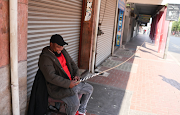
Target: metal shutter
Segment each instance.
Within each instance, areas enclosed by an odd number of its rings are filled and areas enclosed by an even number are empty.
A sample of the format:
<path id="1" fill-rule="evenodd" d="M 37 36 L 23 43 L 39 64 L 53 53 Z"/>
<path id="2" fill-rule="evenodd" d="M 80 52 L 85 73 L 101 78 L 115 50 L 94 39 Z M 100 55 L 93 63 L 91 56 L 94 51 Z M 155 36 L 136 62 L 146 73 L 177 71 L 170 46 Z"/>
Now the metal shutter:
<path id="1" fill-rule="evenodd" d="M 39 55 L 41 52 L 43 47 L 48 46 L 51 35 L 56 34 L 61 34 L 66 42 L 70 45 L 66 46 L 65 47 L 65 48 L 68 52 L 75 62 L 77 65 L 78 59 L 79 44 L 80 32 L 81 19 L 82 7 L 82 0 L 29 0 L 28 7 L 28 32 L 27 59 L 27 95 L 30 96 L 30 94 L 34 79 L 36 73 L 38 69 L 38 63 Z"/>
<path id="2" fill-rule="evenodd" d="M 100 16 L 101 30 L 105 33 L 103 34 L 104 35 L 98 36 L 97 41 L 97 47 L 96 62 L 96 66 L 97 66 L 103 62 L 101 61 L 104 61 L 109 55 L 110 57 L 111 52 L 112 42 L 114 26 L 114 22 L 116 6 L 116 0 L 101 0 Z"/>

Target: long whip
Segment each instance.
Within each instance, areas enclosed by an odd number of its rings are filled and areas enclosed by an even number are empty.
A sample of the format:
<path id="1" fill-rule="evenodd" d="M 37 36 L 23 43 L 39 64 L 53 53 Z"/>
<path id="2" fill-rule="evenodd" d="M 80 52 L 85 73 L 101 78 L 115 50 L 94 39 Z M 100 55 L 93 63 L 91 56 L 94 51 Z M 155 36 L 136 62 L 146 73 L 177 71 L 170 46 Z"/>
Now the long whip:
<path id="1" fill-rule="evenodd" d="M 79 79 L 81 80 L 76 82 L 81 82 L 89 79 L 96 76 L 108 71 L 113 69 L 127 62 L 128 61 L 135 55 L 145 42 L 145 40 L 140 47 L 139 47 L 137 51 L 136 49 L 136 51 L 133 55 L 123 62 L 113 67 L 103 71 L 99 73 L 94 74 L 90 76 L 86 77 L 82 79 Z"/>

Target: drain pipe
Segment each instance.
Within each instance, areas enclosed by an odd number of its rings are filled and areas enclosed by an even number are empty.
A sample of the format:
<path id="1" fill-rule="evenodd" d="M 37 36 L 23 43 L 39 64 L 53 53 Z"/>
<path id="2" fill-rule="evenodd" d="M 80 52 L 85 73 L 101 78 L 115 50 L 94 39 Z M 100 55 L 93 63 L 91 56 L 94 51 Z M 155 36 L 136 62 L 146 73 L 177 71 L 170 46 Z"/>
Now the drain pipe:
<path id="1" fill-rule="evenodd" d="M 92 57 L 91 68 L 90 66 L 91 70 L 90 70 L 93 74 L 94 72 L 95 58 L 96 53 L 96 49 L 97 35 L 98 28 L 99 18 L 100 8 L 101 0 L 98 0 L 97 9 L 97 13 L 96 18 L 97 16 L 95 28 L 94 41 L 92 51 Z"/>
<path id="2" fill-rule="evenodd" d="M 10 61 L 11 77 L 11 84 L 12 100 L 12 109 L 13 115 L 20 115 L 19 100 L 19 92 L 18 75 L 18 45 L 17 41 L 18 43 L 17 32 L 17 16 L 18 12 L 17 14 L 18 8 L 17 9 L 18 3 L 18 1 L 16 0 L 9 0 L 9 4 L 10 10 L 9 8 L 10 14 Z"/>

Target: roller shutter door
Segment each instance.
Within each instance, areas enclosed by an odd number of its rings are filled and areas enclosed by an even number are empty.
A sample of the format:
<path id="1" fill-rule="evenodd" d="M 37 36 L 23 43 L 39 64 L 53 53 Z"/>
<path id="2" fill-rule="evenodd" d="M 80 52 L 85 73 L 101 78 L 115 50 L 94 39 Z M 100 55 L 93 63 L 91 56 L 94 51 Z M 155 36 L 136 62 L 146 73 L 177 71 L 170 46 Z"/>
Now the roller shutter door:
<path id="1" fill-rule="evenodd" d="M 98 36 L 97 41 L 96 62 L 96 67 L 100 64 L 109 56 L 110 56 L 111 52 L 112 44 L 113 33 L 114 27 L 115 9 L 116 9 L 116 0 L 101 0 L 100 15 L 101 30 L 105 33 L 104 34 L 100 36 Z"/>
<path id="2" fill-rule="evenodd" d="M 77 65 L 78 59 L 79 42 L 80 34 L 81 17 L 82 9 L 82 0 L 29 0 L 28 7 L 28 32 L 27 59 L 27 95 L 30 96 L 30 94 L 36 72 L 38 69 L 38 59 L 43 47 L 48 46 L 51 35 L 56 34 L 61 34 L 66 42 L 70 45 L 64 47 L 66 48 L 66 49 Z"/>

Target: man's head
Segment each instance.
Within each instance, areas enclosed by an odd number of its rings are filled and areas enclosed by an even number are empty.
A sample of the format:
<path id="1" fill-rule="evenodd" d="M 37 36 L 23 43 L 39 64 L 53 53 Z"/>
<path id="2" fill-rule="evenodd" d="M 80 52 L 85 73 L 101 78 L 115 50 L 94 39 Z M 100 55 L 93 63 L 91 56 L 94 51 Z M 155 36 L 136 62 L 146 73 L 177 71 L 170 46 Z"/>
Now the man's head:
<path id="1" fill-rule="evenodd" d="M 60 56 L 62 49 L 63 51 L 63 47 L 66 43 L 67 46 L 69 44 L 64 41 L 62 36 L 58 34 L 54 34 L 56 35 L 52 35 L 50 41 L 50 48 L 52 52 L 53 50 L 53 52 L 56 56 Z"/>

